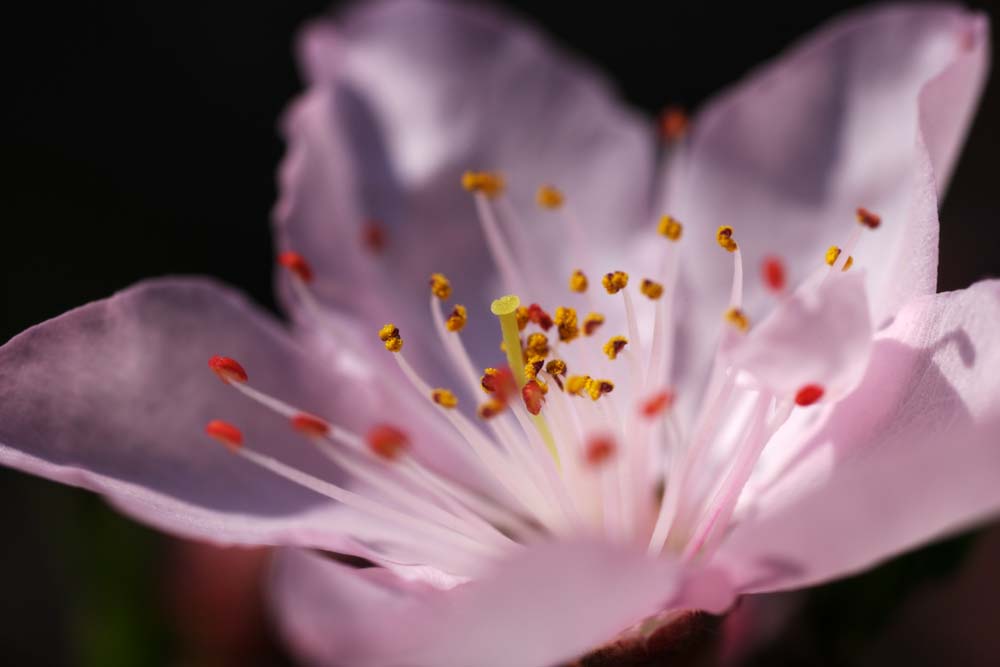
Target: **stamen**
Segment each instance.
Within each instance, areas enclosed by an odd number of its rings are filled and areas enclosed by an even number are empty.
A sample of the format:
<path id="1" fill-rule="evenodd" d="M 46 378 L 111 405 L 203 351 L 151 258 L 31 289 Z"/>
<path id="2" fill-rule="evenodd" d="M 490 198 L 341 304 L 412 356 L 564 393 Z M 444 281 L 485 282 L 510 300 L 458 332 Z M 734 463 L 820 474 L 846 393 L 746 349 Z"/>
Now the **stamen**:
<path id="1" fill-rule="evenodd" d="M 602 283 L 608 294 L 613 295 L 617 293 L 626 287 L 628 283 L 629 277 L 627 273 L 620 271 L 615 271 L 606 274 L 602 279 Z"/>
<path id="2" fill-rule="evenodd" d="M 213 356 L 208 363 L 209 366 L 224 383 L 228 384 L 233 382 L 244 383 L 248 381 L 248 375 L 242 366 L 237 362 L 231 358 L 220 356 Z"/>
<path id="3" fill-rule="evenodd" d="M 528 335 L 525 345 L 525 350 L 530 357 L 540 357 L 543 359 L 549 355 L 549 343 L 546 334 L 536 332 Z"/>
<path id="4" fill-rule="evenodd" d="M 567 378 L 565 385 L 565 391 L 572 395 L 580 395 L 591 381 L 591 377 L 584 375 L 575 375 Z"/>
<path id="5" fill-rule="evenodd" d="M 730 308 L 725 313 L 724 317 L 726 321 L 742 332 L 746 332 L 749 328 L 750 324 L 749 319 L 741 309 L 737 308 Z"/>
<path id="6" fill-rule="evenodd" d="M 451 296 L 452 290 L 450 282 L 442 273 L 434 273 L 430 276 L 429 283 L 431 291 L 435 296 L 441 300 L 446 300 Z"/>
<path id="7" fill-rule="evenodd" d="M 505 368 L 500 369 L 492 368 L 486 368 L 481 379 L 481 385 L 484 391 L 496 395 L 497 400 L 506 403 L 516 390 L 516 384 L 512 373 L 509 368 Z"/>
<path id="8" fill-rule="evenodd" d="M 554 321 L 558 329 L 559 337 L 562 342 L 569 342 L 579 337 L 580 332 L 577 319 L 577 314 L 575 309 L 568 307 L 559 307 L 556 309 Z"/>
<path id="9" fill-rule="evenodd" d="M 540 413 L 544 399 L 544 392 L 539 383 L 535 380 L 531 380 L 526 383 L 522 389 L 522 397 L 526 408 L 531 415 L 537 415 Z"/>
<path id="10" fill-rule="evenodd" d="M 475 193 L 481 193 L 490 198 L 494 198 L 503 192 L 505 184 L 503 178 L 500 174 L 493 172 L 477 171 L 466 171 L 462 177 L 462 185 L 467 191 Z"/>
<path id="11" fill-rule="evenodd" d="M 840 271 L 845 272 L 850 269 L 853 265 L 854 261 L 852 256 L 848 256 L 847 260 L 845 261 L 844 265 Z"/>
<path id="12" fill-rule="evenodd" d="M 640 406 L 640 412 L 643 416 L 651 419 L 657 417 L 672 405 L 674 398 L 673 392 L 667 390 L 662 390 L 644 400 Z"/>
<path id="13" fill-rule="evenodd" d="M 550 185 L 543 185 L 537 190 L 536 200 L 539 206 L 546 209 L 553 210 L 559 209 L 563 205 L 564 197 L 562 193 L 556 188 Z"/>
<path id="14" fill-rule="evenodd" d="M 451 409 L 455 408 L 458 404 L 458 400 L 455 394 L 449 390 L 441 388 L 437 388 L 432 391 L 431 396 L 433 401 L 444 408 Z"/>
<path id="15" fill-rule="evenodd" d="M 856 216 L 859 223 L 870 229 L 875 229 L 879 227 L 881 223 L 881 219 L 880 216 L 862 207 L 856 209 Z"/>
<path id="16" fill-rule="evenodd" d="M 379 339 L 384 342 L 386 349 L 394 353 L 398 352 L 402 349 L 403 343 L 399 330 L 393 323 L 387 323 L 379 331 Z"/>
<path id="17" fill-rule="evenodd" d="M 682 107 L 675 105 L 669 105 L 661 113 L 659 119 L 659 124 L 660 134 L 664 141 L 669 144 L 675 143 L 683 137 L 687 132 L 689 121 L 686 113 Z"/>
<path id="18" fill-rule="evenodd" d="M 290 421 L 294 430 L 307 436 L 318 437 L 326 437 L 330 432 L 330 425 L 323 420 L 315 416 L 305 413 L 300 413 L 293 416 Z"/>
<path id="19" fill-rule="evenodd" d="M 481 404 L 477 409 L 477 413 L 480 418 L 486 420 L 491 419 L 501 414 L 506 407 L 506 403 L 495 399 L 491 399 Z"/>
<path id="20" fill-rule="evenodd" d="M 669 215 L 663 215 L 659 221 L 657 229 L 658 233 L 671 241 L 678 242 L 682 235 L 683 229 L 683 225 L 676 219 Z"/>
<path id="21" fill-rule="evenodd" d="M 548 331 L 554 324 L 552 317 L 536 303 L 533 303 L 528 307 L 527 312 L 529 321 L 537 325 L 545 331 Z M 523 329 L 524 327 L 519 326 L 519 329 Z"/>
<path id="22" fill-rule="evenodd" d="M 841 249 L 835 245 L 831 245 L 827 250 L 824 257 L 826 265 L 832 266 L 835 264 L 841 253 Z"/>
<path id="23" fill-rule="evenodd" d="M 590 439 L 587 443 L 585 449 L 585 462 L 589 465 L 595 467 L 600 466 L 608 461 L 616 453 L 616 446 L 614 442 L 610 437 L 604 436 L 598 436 Z"/>
<path id="24" fill-rule="evenodd" d="M 610 360 L 615 360 L 620 352 L 625 348 L 628 342 L 628 338 L 618 335 L 620 336 L 615 336 L 608 340 L 603 347 L 603 351 Z"/>
<path id="25" fill-rule="evenodd" d="M 519 306 L 516 311 L 516 318 L 518 329 L 519 331 L 523 331 L 531 320 L 528 307 L 524 306 Z"/>
<path id="26" fill-rule="evenodd" d="M 231 451 L 237 451 L 243 446 L 243 436 L 240 430 L 231 424 L 222 420 L 212 420 L 206 426 L 206 433 L 210 436 L 222 443 Z"/>
<path id="27" fill-rule="evenodd" d="M 586 317 L 583 324 L 583 333 L 587 336 L 593 335 L 600 326 L 604 323 L 605 319 L 603 315 L 595 312 L 591 312 Z"/>
<path id="28" fill-rule="evenodd" d="M 467 323 L 468 319 L 467 310 L 465 306 L 456 304 L 453 308 L 451 313 L 446 320 L 445 325 L 448 331 L 457 333 L 463 330 Z"/>
<path id="29" fill-rule="evenodd" d="M 284 267 L 297 277 L 304 283 L 310 283 L 313 279 L 313 273 L 310 265 L 299 253 L 288 250 L 280 253 L 277 258 L 278 264 Z"/>
<path id="30" fill-rule="evenodd" d="M 363 247 L 373 254 L 380 254 L 385 248 L 387 241 L 387 236 L 386 231 L 382 223 L 376 220 L 369 220 L 362 226 L 361 233 L 361 240 Z"/>
<path id="31" fill-rule="evenodd" d="M 391 461 L 398 459 L 409 446 L 409 440 L 405 433 L 390 424 L 378 424 L 370 429 L 366 435 L 366 441 L 371 451 L 384 460 Z"/>
<path id="32" fill-rule="evenodd" d="M 643 279 L 640 285 L 640 292 L 652 300 L 657 300 L 663 295 L 664 289 L 663 285 L 654 281 L 647 279 Z"/>
<path id="33" fill-rule="evenodd" d="M 816 384 L 807 384 L 799 389 L 795 396 L 795 403 L 803 407 L 811 405 L 819 401 L 823 396 L 825 392 L 824 388 L 820 385 Z"/>
<path id="34" fill-rule="evenodd" d="M 781 292 L 785 289 L 786 281 L 786 275 L 784 265 L 780 258 L 773 256 L 769 256 L 764 259 L 762 265 L 762 274 L 765 285 L 773 292 Z"/>
<path id="35" fill-rule="evenodd" d="M 582 293 L 586 291 L 588 287 L 588 280 L 585 274 L 580 269 L 576 269 L 571 275 L 569 281 L 569 287 L 572 292 Z"/>
<path id="36" fill-rule="evenodd" d="M 602 395 L 610 393 L 614 390 L 614 384 L 610 380 L 604 379 L 590 379 L 586 385 L 586 390 L 592 400 L 597 401 Z"/>
<path id="37" fill-rule="evenodd" d="M 716 238 L 717 242 L 722 248 L 731 253 L 738 251 L 738 245 L 733 238 L 733 228 L 727 225 L 723 225 L 718 228 Z"/>

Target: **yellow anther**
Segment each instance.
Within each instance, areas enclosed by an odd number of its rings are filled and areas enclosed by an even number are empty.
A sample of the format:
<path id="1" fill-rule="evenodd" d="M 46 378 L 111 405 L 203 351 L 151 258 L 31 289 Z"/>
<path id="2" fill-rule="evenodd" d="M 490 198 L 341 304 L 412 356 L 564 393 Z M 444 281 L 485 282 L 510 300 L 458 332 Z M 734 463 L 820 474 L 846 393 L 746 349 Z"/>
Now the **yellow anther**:
<path id="1" fill-rule="evenodd" d="M 605 320 L 604 316 L 596 312 L 592 312 L 587 315 L 584 321 L 583 328 L 584 335 L 590 336 L 594 334 L 599 327 L 603 324 Z"/>
<path id="2" fill-rule="evenodd" d="M 664 289 L 663 285 L 657 282 L 647 279 L 643 279 L 639 289 L 644 295 L 653 300 L 657 300 L 663 295 Z"/>
<path id="3" fill-rule="evenodd" d="M 616 271 L 605 274 L 602 280 L 602 284 L 609 294 L 615 294 L 626 287 L 628 283 L 629 277 L 627 273 L 620 271 Z"/>
<path id="4" fill-rule="evenodd" d="M 672 241 L 678 241 L 681 237 L 683 230 L 683 225 L 670 215 L 664 215 L 660 220 L 658 224 L 658 233 L 663 236 Z"/>
<path id="5" fill-rule="evenodd" d="M 566 363 L 560 359 L 553 359 L 547 363 L 545 369 L 548 374 L 554 376 L 560 376 L 565 375 L 567 368 Z"/>
<path id="6" fill-rule="evenodd" d="M 732 227 L 727 225 L 723 225 L 718 228 L 716 238 L 717 242 L 722 248 L 731 253 L 738 250 L 738 245 L 732 237 L 734 231 Z"/>
<path id="7" fill-rule="evenodd" d="M 445 408 L 451 409 L 456 407 L 458 403 L 457 398 L 454 393 L 449 390 L 441 388 L 437 388 L 432 391 L 431 396 L 434 402 Z"/>
<path id="8" fill-rule="evenodd" d="M 549 343 L 546 335 L 542 333 L 532 333 L 527 338 L 525 349 L 528 355 L 529 359 L 536 357 L 542 360 L 549 354 Z"/>
<path id="9" fill-rule="evenodd" d="M 537 379 L 537 374 L 541 369 L 544 363 L 544 359 L 530 359 L 525 365 L 525 375 L 528 381 Z"/>
<path id="10" fill-rule="evenodd" d="M 748 317 L 739 308 L 731 308 L 726 311 L 724 316 L 725 320 L 742 332 L 746 332 L 749 328 L 750 324 Z"/>
<path id="11" fill-rule="evenodd" d="M 591 399 L 595 401 L 599 399 L 603 395 L 609 393 L 614 390 L 614 385 L 610 380 L 604 379 L 590 379 L 587 383 L 585 388 Z"/>
<path id="12" fill-rule="evenodd" d="M 540 207 L 552 210 L 560 208 L 564 201 L 564 197 L 561 191 L 550 185 L 543 185 L 537 190 L 536 201 Z"/>
<path id="13" fill-rule="evenodd" d="M 848 256 L 848 257 L 842 269 L 843 272 L 845 272 L 849 269 L 850 269 L 853 264 L 853 256 Z"/>
<path id="14" fill-rule="evenodd" d="M 577 269 L 571 275 L 569 281 L 569 286 L 570 290 L 580 293 L 585 292 L 588 286 L 588 281 L 586 275 L 581 270 Z"/>
<path id="15" fill-rule="evenodd" d="M 490 419 L 500 414 L 505 409 L 506 405 L 504 402 L 495 399 L 486 401 L 479 406 L 477 412 L 479 417 L 483 419 Z"/>
<path id="16" fill-rule="evenodd" d="M 603 347 L 603 350 L 610 360 L 615 360 L 620 352 L 624 349 L 628 342 L 627 338 L 619 335 L 620 336 L 615 336 L 608 340 Z"/>
<path id="17" fill-rule="evenodd" d="M 519 306 L 515 314 L 518 331 L 523 331 L 530 320 L 529 309 L 525 306 Z"/>
<path id="18" fill-rule="evenodd" d="M 577 315 L 575 309 L 568 307 L 557 307 L 553 320 L 558 330 L 560 340 L 564 342 L 568 342 L 573 340 L 579 336 L 580 332 L 578 324 Z"/>
<path id="19" fill-rule="evenodd" d="M 582 375 L 575 375 L 568 378 L 565 383 L 565 391 L 573 395 L 578 395 L 585 390 L 588 384 L 591 380 L 590 376 Z"/>
<path id="20" fill-rule="evenodd" d="M 442 273 L 433 273 L 430 277 L 429 282 L 430 288 L 433 295 L 442 300 L 445 300 L 449 298 L 452 292 L 451 284 L 447 278 Z"/>
<path id="21" fill-rule="evenodd" d="M 465 306 L 456 304 L 453 308 L 445 323 L 446 328 L 452 332 L 459 332 L 466 326 L 468 319 L 467 310 Z"/>
<path id="22" fill-rule="evenodd" d="M 379 339 L 384 342 L 386 349 L 392 352 L 398 352 L 402 349 L 403 343 L 399 330 L 394 324 L 388 323 L 379 329 Z"/>
<path id="23" fill-rule="evenodd" d="M 828 266 L 833 266 L 839 257 L 841 253 L 841 249 L 835 245 L 831 245 L 828 249 L 825 254 L 825 261 Z"/>
<path id="24" fill-rule="evenodd" d="M 535 378 L 535 381 L 541 390 L 543 395 L 547 394 L 549 390 L 548 384 L 539 379 Z"/>
<path id="25" fill-rule="evenodd" d="M 468 191 L 476 193 L 481 193 L 490 198 L 494 197 L 502 193 L 504 188 L 504 179 L 500 174 L 495 172 L 475 171 L 466 171 L 462 177 L 462 185 Z"/>

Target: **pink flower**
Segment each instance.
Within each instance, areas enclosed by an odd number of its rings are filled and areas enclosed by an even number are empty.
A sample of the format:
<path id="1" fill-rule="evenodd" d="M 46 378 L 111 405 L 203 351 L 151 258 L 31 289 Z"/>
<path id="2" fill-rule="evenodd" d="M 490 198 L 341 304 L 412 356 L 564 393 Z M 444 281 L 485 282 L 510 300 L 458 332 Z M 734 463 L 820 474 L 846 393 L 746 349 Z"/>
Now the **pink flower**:
<path id="1" fill-rule="evenodd" d="M 289 108 L 283 126 L 289 143 L 275 218 L 282 255 L 278 286 L 295 326 L 280 326 L 229 289 L 203 279 L 153 280 L 30 329 L 0 348 L 0 462 L 103 494 L 123 512 L 169 531 L 222 544 L 282 545 L 359 555 L 382 567 L 353 569 L 304 549 L 288 548 L 279 560 L 273 595 L 287 636 L 311 664 L 544 665 L 566 660 L 617 636 L 639 636 L 680 610 L 725 611 L 739 594 L 790 589 L 841 577 L 993 514 L 1000 508 L 1000 345 L 1000 282 L 984 282 L 959 292 L 935 295 L 939 194 L 951 171 L 986 71 L 987 22 L 955 8 L 893 7 L 849 15 L 710 102 L 689 124 L 670 120 L 672 144 L 661 154 L 653 124 L 614 103 L 608 84 L 572 58 L 549 49 L 535 31 L 492 11 L 415 0 L 369 4 L 338 20 L 311 24 L 299 41 L 308 90 Z M 207 445 L 204 425 L 228 448 Z M 208 359 L 226 387 L 205 372 Z"/>

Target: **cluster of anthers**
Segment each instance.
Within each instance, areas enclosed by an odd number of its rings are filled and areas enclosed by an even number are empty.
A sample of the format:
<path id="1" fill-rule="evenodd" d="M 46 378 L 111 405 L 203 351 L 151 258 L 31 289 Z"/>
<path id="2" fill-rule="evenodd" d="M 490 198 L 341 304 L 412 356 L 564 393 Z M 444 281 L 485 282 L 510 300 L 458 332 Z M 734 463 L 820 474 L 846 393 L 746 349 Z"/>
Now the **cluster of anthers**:
<path id="1" fill-rule="evenodd" d="M 673 289 L 677 282 L 682 223 L 665 215 L 656 226 L 664 242 L 658 275 L 640 280 L 637 293 L 654 302 L 652 331 L 640 331 L 627 272 L 612 270 L 599 278 L 604 291 L 619 303 L 625 330 L 600 337 L 610 321 L 596 306 L 601 295 L 581 268 L 569 273 L 567 293 L 590 306 L 582 318 L 574 307 L 560 306 L 550 312 L 535 302 L 524 306 L 514 294 L 495 299 L 490 310 L 499 321 L 506 366 L 477 371 L 461 339 L 469 315 L 464 305 L 443 306 L 453 293 L 449 280 L 439 272 L 430 276 L 430 314 L 444 349 L 466 391 L 482 397 L 475 410 L 463 411 L 453 389 L 430 386 L 405 358 L 403 332 L 389 322 L 377 334 L 413 390 L 455 428 L 460 445 L 470 449 L 491 491 L 476 490 L 427 466 L 411 454 L 407 432 L 398 426 L 379 423 L 362 436 L 252 388 L 241 364 L 227 357 L 213 357 L 208 365 L 228 385 L 287 418 L 294 430 L 307 437 L 353 479 L 349 485 L 337 485 L 245 447 L 241 431 L 225 421 L 209 422 L 207 432 L 246 459 L 315 492 L 426 536 L 433 562 L 457 576 L 472 576 L 483 557 L 496 556 L 545 537 L 587 534 L 642 544 L 652 556 L 668 550 L 688 559 L 709 555 L 732 517 L 737 500 L 763 447 L 796 407 L 820 402 L 825 387 L 809 383 L 789 397 L 739 386 L 725 365 L 706 389 L 699 417 L 684 431 L 672 408 L 675 393 L 665 383 L 670 374 Z M 493 172 L 468 172 L 461 182 L 472 195 L 493 258 L 508 286 L 527 290 L 513 250 L 524 231 L 504 194 L 504 179 Z M 735 259 L 729 307 L 723 314 L 724 336 L 742 336 L 751 326 L 742 308 L 743 263 L 733 228 L 725 224 L 716 230 L 717 243 Z M 578 257 L 591 257 L 578 223 L 559 189 L 543 185 L 536 194 L 539 207 L 563 218 Z M 843 249 L 832 245 L 824 258 L 831 271 L 850 269 L 861 229 L 878 227 L 879 216 L 858 208 L 858 226 Z M 278 262 L 289 270 L 297 295 L 309 308 L 320 308 L 308 288 L 314 274 L 303 256 L 291 251 L 280 254 Z M 720 472 L 705 473 L 706 454 L 718 433 L 735 430 L 741 434 L 731 463 Z M 771 256 L 761 266 L 761 280 L 773 293 L 786 293 L 786 272 L 780 259 Z M 740 392 L 755 392 L 750 411 L 726 410 Z"/>

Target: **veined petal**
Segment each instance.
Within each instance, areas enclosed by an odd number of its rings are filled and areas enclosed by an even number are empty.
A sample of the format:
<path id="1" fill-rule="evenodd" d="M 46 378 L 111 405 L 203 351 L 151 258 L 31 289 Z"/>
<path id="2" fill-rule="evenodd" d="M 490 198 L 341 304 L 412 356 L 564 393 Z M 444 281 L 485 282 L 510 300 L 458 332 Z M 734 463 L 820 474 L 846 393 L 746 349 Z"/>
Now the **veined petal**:
<path id="1" fill-rule="evenodd" d="M 275 215 L 281 244 L 313 252 L 317 292 L 326 302 L 352 309 L 394 309 L 393 320 L 413 335 L 428 331 L 424 309 L 426 276 L 432 271 L 444 271 L 455 283 L 456 296 L 473 310 L 486 307 L 501 290 L 478 225 L 472 196 L 461 188 L 461 173 L 472 168 L 502 171 L 511 202 L 521 218 L 533 221 L 529 232 L 539 248 L 555 249 L 553 239 L 566 238 L 565 221 L 536 209 L 534 199 L 537 186 L 551 182 L 562 189 L 596 243 L 619 234 L 619 225 L 638 224 L 647 215 L 653 167 L 653 133 L 650 124 L 616 104 L 608 84 L 589 68 L 546 44 L 539 34 L 499 11 L 457 3 L 403 0 L 365 4 L 337 19 L 317 21 L 304 31 L 299 46 L 310 90 L 289 109 L 284 125 L 290 147 L 281 174 L 282 198 Z M 379 220 L 387 233 L 381 253 L 350 252 L 359 245 L 360 226 L 370 218 Z M 496 356 L 494 323 L 470 319 L 469 340 L 488 341 L 474 356 Z M 527 302 L 543 300 L 545 295 L 521 295 Z M 565 275 L 552 282 L 562 294 Z"/>
<path id="2" fill-rule="evenodd" d="M 232 290 L 203 279 L 166 279 L 145 282 L 29 329 L 0 348 L 0 463 L 37 475 L 101 493 L 115 505 L 146 522 L 179 535 L 225 544 L 293 544 L 339 550 L 378 558 L 362 544 L 382 544 L 394 534 L 397 542 L 406 538 L 375 520 L 360 521 L 332 501 L 249 464 L 204 435 L 206 422 L 221 418 L 239 425 L 251 447 L 316 476 L 332 480 L 340 477 L 332 464 L 291 429 L 286 418 L 271 413 L 218 381 L 206 364 L 214 354 L 237 358 L 247 369 L 253 385 L 300 408 L 336 420 L 348 428 L 365 428 L 373 420 L 372 408 L 385 404 L 375 398 L 364 365 L 342 345 L 338 356 L 307 354 L 268 316 Z"/>
<path id="3" fill-rule="evenodd" d="M 812 435 L 799 433 L 805 444 L 775 472 L 771 484 L 765 485 L 719 553 L 746 592 L 777 590 L 810 584 L 859 571 L 903 551 L 1000 512 L 1000 379 L 993 369 L 1000 368 L 1000 348 L 995 341 L 1000 319 L 1000 281 L 987 281 L 962 291 L 918 298 L 902 310 L 891 325 L 876 338 L 870 365 L 860 387 L 831 410 Z"/>
<path id="4" fill-rule="evenodd" d="M 495 569 L 473 582 L 444 591 L 401 580 L 380 569 L 354 570 L 302 551 L 286 551 L 279 562 L 275 584 L 274 598 L 285 635 L 312 664 L 349 664 L 361 667 L 392 664 L 419 666 L 458 665 L 543 667 L 568 660 L 598 645 L 646 617 L 665 608 L 724 607 L 733 599 L 726 584 L 713 575 L 706 574 L 699 585 L 686 585 L 676 562 L 648 558 L 640 552 L 606 544 L 570 542 L 542 544 L 496 565 Z"/>
<path id="5" fill-rule="evenodd" d="M 713 229 L 720 224 L 734 225 L 747 270 L 745 305 L 752 319 L 759 318 L 767 303 L 763 281 L 756 277 L 766 255 L 777 255 L 784 262 L 789 282 L 800 282 L 822 263 L 826 248 L 845 245 L 855 228 L 854 210 L 861 205 L 881 215 L 882 224 L 876 231 L 865 230 L 853 253 L 856 266 L 866 267 L 873 321 L 878 326 L 913 295 L 935 293 L 938 228 L 937 203 L 952 170 L 985 77 L 990 47 L 986 18 L 953 6 L 897 6 L 854 12 L 809 37 L 774 62 L 757 69 L 747 80 L 713 99 L 693 120 L 691 132 L 668 173 L 661 207 L 685 221 L 685 260 L 679 292 L 683 326 L 678 335 L 683 357 L 693 361 L 678 368 L 694 385 L 713 348 L 701 332 L 713 328 L 724 305 L 732 271 L 714 242 Z"/>

